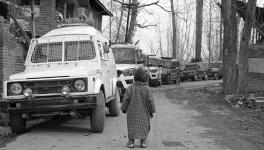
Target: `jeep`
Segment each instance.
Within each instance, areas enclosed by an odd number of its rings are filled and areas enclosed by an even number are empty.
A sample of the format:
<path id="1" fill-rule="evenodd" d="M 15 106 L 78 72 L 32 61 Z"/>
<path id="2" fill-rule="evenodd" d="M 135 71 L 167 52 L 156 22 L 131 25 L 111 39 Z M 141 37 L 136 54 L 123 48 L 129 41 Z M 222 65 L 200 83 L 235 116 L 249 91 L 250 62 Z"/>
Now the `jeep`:
<path id="1" fill-rule="evenodd" d="M 103 36 L 100 32 L 93 27 L 86 25 L 76 24 L 78 25 L 65 25 L 51 31 L 39 38 L 31 40 L 25 64 L 25 71 L 17 74 L 11 75 L 8 80 L 3 83 L 3 98 L 0 103 L 0 111 L 5 114 L 9 114 L 9 123 L 13 131 L 20 134 L 26 130 L 26 121 L 29 120 L 42 117 L 59 115 L 84 116 L 90 116 L 90 122 L 91 130 L 97 133 L 103 132 L 105 124 L 105 107 L 108 107 L 110 116 L 118 116 L 120 112 L 117 102 L 119 101 L 119 92 L 117 88 L 117 79 L 116 66 L 113 53 L 109 45 L 109 40 Z"/>
<path id="2" fill-rule="evenodd" d="M 210 64 L 208 70 L 208 77 L 213 78 L 216 80 L 221 79 L 223 76 L 222 61 L 216 61 L 211 63 Z"/>
<path id="3" fill-rule="evenodd" d="M 195 63 L 190 63 L 185 65 L 181 70 L 181 81 L 188 80 L 186 79 L 191 79 L 193 81 L 197 81 L 199 79 L 208 80 L 207 69 L 207 63 L 201 62 L 197 62 Z"/>

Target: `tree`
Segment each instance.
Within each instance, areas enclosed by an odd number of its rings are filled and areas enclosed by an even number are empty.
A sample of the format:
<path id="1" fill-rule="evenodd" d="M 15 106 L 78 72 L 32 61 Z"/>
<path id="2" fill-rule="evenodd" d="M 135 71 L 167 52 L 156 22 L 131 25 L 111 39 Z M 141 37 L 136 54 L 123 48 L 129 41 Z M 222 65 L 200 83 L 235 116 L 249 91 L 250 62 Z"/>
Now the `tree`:
<path id="1" fill-rule="evenodd" d="M 256 0 L 248 0 L 247 5 L 245 16 L 244 25 L 241 42 L 240 43 L 239 59 L 238 64 L 238 74 L 237 93 L 239 95 L 244 95 L 244 97 L 247 93 L 247 87 L 248 81 L 247 83 L 248 77 L 248 46 L 251 34 L 252 27 L 255 22 L 255 14 L 256 4 Z"/>
<path id="2" fill-rule="evenodd" d="M 138 15 L 138 11 L 139 5 L 138 0 L 133 0 L 132 3 L 132 11 L 131 15 L 130 26 L 128 31 L 127 40 L 126 42 L 128 43 L 132 43 L 132 38 L 134 37 L 135 29 L 137 23 L 137 19 L 136 21 Z"/>
<path id="3" fill-rule="evenodd" d="M 173 0 L 170 0 L 171 6 L 172 21 L 172 28 L 173 32 L 172 37 L 172 44 L 173 54 L 173 58 L 176 59 L 178 54 L 176 54 L 177 45 L 176 44 L 177 37 L 175 36 L 177 36 L 176 31 L 176 18 L 175 20 L 176 14 L 175 12 Z"/>
<path id="4" fill-rule="evenodd" d="M 236 94 L 237 84 L 237 68 L 236 64 L 237 56 L 237 28 L 236 7 L 236 0 L 222 0 L 221 5 L 221 9 L 223 20 L 224 29 L 223 44 L 223 90 L 226 96 L 227 95 L 232 94 Z"/>
<path id="5" fill-rule="evenodd" d="M 207 41 L 208 39 L 208 50 L 209 54 L 208 59 L 209 65 L 211 63 L 212 55 L 213 51 L 212 53 L 212 4 L 211 0 L 210 1 L 209 7 L 210 5 L 209 12 L 209 31 L 207 37 L 208 37 Z"/>
<path id="6" fill-rule="evenodd" d="M 195 53 L 195 57 L 196 61 L 200 61 L 201 59 L 201 51 L 202 37 L 202 33 L 203 17 L 203 0 L 196 0 L 196 36 Z"/>
<path id="7" fill-rule="evenodd" d="M 120 41 L 120 32 L 123 19 L 124 11 L 121 6 L 121 11 L 119 19 L 117 22 L 117 32 L 116 37 L 114 41 L 116 42 Z M 122 3 L 124 3 L 124 0 L 122 0 Z"/>
<path id="8" fill-rule="evenodd" d="M 133 41 L 132 42 L 135 33 L 136 27 L 145 28 L 151 26 L 157 26 L 155 25 L 141 25 L 137 23 L 137 18 L 139 11 L 139 9 L 150 6 L 154 5 L 158 5 L 159 1 L 160 0 L 158 0 L 155 2 L 147 4 L 141 4 L 140 6 L 140 2 L 137 0 L 132 0 L 132 3 L 125 3 L 118 0 L 113 0 L 118 3 L 119 3 L 123 6 L 127 7 L 128 9 L 128 19 L 127 23 L 129 23 L 128 28 L 129 26 L 125 42 L 128 43 L 132 43 Z M 131 19 L 129 19 L 130 17 L 130 8 L 131 10 Z"/>

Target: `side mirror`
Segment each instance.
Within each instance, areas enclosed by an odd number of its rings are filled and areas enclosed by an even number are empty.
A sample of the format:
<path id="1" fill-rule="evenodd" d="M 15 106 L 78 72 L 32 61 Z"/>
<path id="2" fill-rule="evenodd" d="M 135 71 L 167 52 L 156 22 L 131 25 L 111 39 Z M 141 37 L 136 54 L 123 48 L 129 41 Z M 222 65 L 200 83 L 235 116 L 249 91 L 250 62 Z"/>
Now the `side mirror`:
<path id="1" fill-rule="evenodd" d="M 105 43 L 103 46 L 104 53 L 109 53 L 109 46 Z"/>

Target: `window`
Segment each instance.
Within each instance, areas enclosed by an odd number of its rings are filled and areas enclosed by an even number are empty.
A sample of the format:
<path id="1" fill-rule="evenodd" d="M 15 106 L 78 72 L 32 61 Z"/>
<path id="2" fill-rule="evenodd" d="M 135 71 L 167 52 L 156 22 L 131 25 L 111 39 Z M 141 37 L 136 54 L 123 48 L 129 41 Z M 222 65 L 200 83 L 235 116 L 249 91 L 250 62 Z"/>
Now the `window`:
<path id="1" fill-rule="evenodd" d="M 34 50 L 31 61 L 34 63 L 40 63 L 47 62 L 47 44 L 41 44 L 37 45 L 34 49 Z"/>
<path id="2" fill-rule="evenodd" d="M 94 45 L 92 41 L 82 41 L 78 42 L 80 43 L 79 55 L 78 56 L 79 60 L 89 60 L 95 58 L 96 54 L 95 55 L 95 50 Z"/>
<path id="3" fill-rule="evenodd" d="M 80 42 L 74 41 L 68 41 L 70 42 L 65 42 L 65 61 L 69 61 L 84 60 L 90 60 L 94 58 L 95 58 L 96 55 L 94 45 L 92 41 L 78 41 Z"/>
<path id="4" fill-rule="evenodd" d="M 62 61 L 62 43 L 60 42 L 56 42 L 52 43 L 44 43 L 36 45 L 33 52 L 31 59 L 32 63 L 38 63 L 51 62 L 55 62 Z"/>
<path id="5" fill-rule="evenodd" d="M 21 6 L 30 6 L 31 4 L 31 0 L 21 0 L 20 3 Z M 40 0 L 34 0 L 34 5 L 40 5 Z"/>
<path id="6" fill-rule="evenodd" d="M 76 41 L 72 41 L 68 42 L 65 42 L 65 61 L 76 61 L 77 59 L 77 50 L 78 42 Z"/>
<path id="7" fill-rule="evenodd" d="M 103 54 L 101 45 L 100 41 L 97 41 L 99 53 L 101 58 L 103 57 Z"/>

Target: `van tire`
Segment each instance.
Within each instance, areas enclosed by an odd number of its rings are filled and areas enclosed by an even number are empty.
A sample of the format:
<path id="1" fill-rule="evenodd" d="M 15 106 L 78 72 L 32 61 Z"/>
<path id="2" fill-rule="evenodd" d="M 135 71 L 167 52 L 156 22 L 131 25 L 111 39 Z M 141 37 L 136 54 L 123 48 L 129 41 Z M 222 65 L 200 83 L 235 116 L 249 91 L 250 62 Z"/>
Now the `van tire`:
<path id="1" fill-rule="evenodd" d="M 97 104 L 96 108 L 92 111 L 92 113 L 90 117 L 90 120 L 91 130 L 96 133 L 102 133 L 104 129 L 105 123 L 105 98 L 104 94 L 102 90 L 101 89 L 98 95 Z"/>
<path id="2" fill-rule="evenodd" d="M 10 114 L 10 126 L 13 132 L 16 133 L 21 134 L 19 133 L 24 133 L 26 130 L 26 120 L 22 118 L 22 115 L 20 114 Z"/>
<path id="3" fill-rule="evenodd" d="M 120 96 L 119 91 L 120 90 L 116 89 L 115 98 L 116 99 L 114 99 L 109 102 L 108 102 L 107 106 L 108 106 L 110 116 L 117 117 L 115 116 L 119 116 L 120 112 L 120 109 L 118 105 L 118 102 L 120 102 Z"/>

